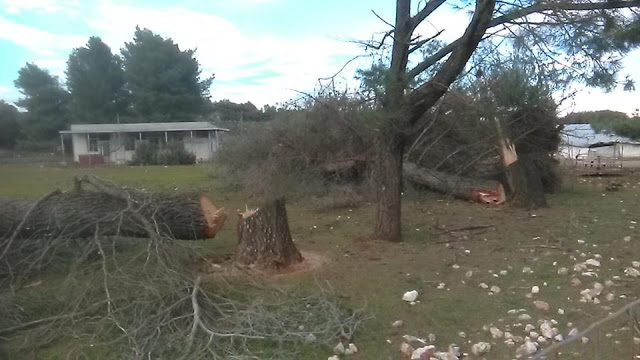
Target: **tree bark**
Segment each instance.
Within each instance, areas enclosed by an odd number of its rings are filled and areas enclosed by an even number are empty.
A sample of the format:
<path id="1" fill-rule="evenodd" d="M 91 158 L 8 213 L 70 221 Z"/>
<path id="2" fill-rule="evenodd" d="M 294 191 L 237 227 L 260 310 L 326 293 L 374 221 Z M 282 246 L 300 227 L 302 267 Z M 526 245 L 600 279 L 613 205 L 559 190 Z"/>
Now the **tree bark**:
<path id="1" fill-rule="evenodd" d="M 509 186 L 509 202 L 514 206 L 529 209 L 534 209 L 547 206 L 544 190 L 539 171 L 531 160 L 526 156 L 520 155 L 517 161 L 507 166 L 505 170 L 505 176 L 507 177 Z"/>
<path id="2" fill-rule="evenodd" d="M 288 223 L 284 199 L 280 198 L 268 203 L 260 209 L 247 211 L 243 214 L 239 214 L 239 220 L 237 228 L 238 240 L 235 257 L 235 264 L 261 269 L 282 269 L 303 261 L 302 257 L 292 240 Z"/>
<path id="3" fill-rule="evenodd" d="M 441 172 L 419 167 L 414 163 L 405 162 L 403 166 L 403 172 L 405 179 L 414 183 L 425 186 L 434 191 L 451 195 L 457 198 L 489 204 L 500 204 L 505 202 L 506 198 L 503 185 L 497 181 L 467 178 Z"/>
<path id="4" fill-rule="evenodd" d="M 373 237 L 376 239 L 397 242 L 402 241 L 401 226 L 401 201 L 403 157 L 405 141 L 403 134 L 397 133 L 387 136 L 383 136 L 378 147 L 378 151 L 376 161 L 376 169 L 375 173 L 377 189 L 377 214 L 375 231 Z"/>
<path id="5" fill-rule="evenodd" d="M 67 193 L 53 193 L 38 201 L 5 197 L 0 197 L 0 234 L 12 234 L 17 230 L 16 236 L 21 238 L 58 236 L 81 237 L 93 236 L 98 223 L 103 235 L 120 235 L 136 237 L 149 237 L 148 228 L 144 227 L 137 216 L 142 216 L 155 226 L 155 231 L 163 235 L 182 240 L 191 240 L 213 238 L 224 223 L 226 216 L 224 211 L 216 209 L 210 199 L 204 195 L 188 195 L 184 194 L 167 196 L 128 191 L 131 201 L 111 193 L 96 191 L 75 190 Z"/>

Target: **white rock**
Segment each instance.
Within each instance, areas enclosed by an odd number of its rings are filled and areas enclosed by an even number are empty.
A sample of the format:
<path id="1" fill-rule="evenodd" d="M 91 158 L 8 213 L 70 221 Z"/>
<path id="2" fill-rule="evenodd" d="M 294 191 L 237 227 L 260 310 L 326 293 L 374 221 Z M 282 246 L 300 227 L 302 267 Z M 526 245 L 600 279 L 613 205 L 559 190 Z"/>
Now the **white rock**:
<path id="1" fill-rule="evenodd" d="M 441 289 L 439 290 L 445 289 L 446 285 L 445 283 L 439 283 L 437 287 L 437 289 Z"/>
<path id="2" fill-rule="evenodd" d="M 560 275 L 567 275 L 568 273 L 568 269 L 566 267 L 562 267 L 558 269 L 557 273 Z"/>
<path id="3" fill-rule="evenodd" d="M 477 356 L 481 356 L 485 355 L 491 351 L 491 344 L 486 342 L 479 342 L 477 343 L 472 345 L 471 351 L 473 355 Z"/>
<path id="4" fill-rule="evenodd" d="M 521 314 L 518 316 L 518 320 L 522 321 L 526 321 L 531 320 L 532 317 L 530 315 L 526 314 Z"/>
<path id="5" fill-rule="evenodd" d="M 465 332 L 459 332 L 458 335 L 463 338 L 467 338 L 465 337 L 467 336 Z"/>
<path id="6" fill-rule="evenodd" d="M 606 280 L 604 283 L 605 286 L 607 287 L 611 287 L 615 285 L 613 281 L 611 280 Z"/>
<path id="7" fill-rule="evenodd" d="M 600 261 L 599 261 L 595 259 L 589 259 L 585 261 L 585 264 L 589 266 L 594 266 L 599 267 L 601 265 Z"/>
<path id="8" fill-rule="evenodd" d="M 575 287 L 577 287 L 581 285 L 582 284 L 580 279 L 576 278 L 573 278 L 571 281 L 571 285 Z"/>
<path id="9" fill-rule="evenodd" d="M 623 241 L 628 242 L 632 241 L 631 240 L 631 236 L 625 236 L 623 239 Z"/>
<path id="10" fill-rule="evenodd" d="M 402 298 L 402 300 L 409 302 L 415 302 L 418 297 L 418 293 L 417 290 L 413 290 L 405 292 Z"/>
<path id="11" fill-rule="evenodd" d="M 508 270 L 502 270 L 498 273 L 502 276 L 506 276 L 508 272 L 506 271 Z"/>
<path id="12" fill-rule="evenodd" d="M 565 312 L 564 309 L 560 308 L 558 310 L 558 314 L 562 315 L 566 313 Z"/>
<path id="13" fill-rule="evenodd" d="M 456 269 L 460 269 L 460 266 L 458 264 L 454 264 L 453 263 L 452 268 L 458 270 Z"/>
<path id="14" fill-rule="evenodd" d="M 547 339 L 543 336 L 539 336 L 537 340 L 538 343 L 541 344 L 546 343 Z"/>
<path id="15" fill-rule="evenodd" d="M 403 326 L 403 321 L 401 320 L 397 320 L 392 323 L 392 327 L 393 327 L 397 328 Z"/>
<path id="16" fill-rule="evenodd" d="M 537 309 L 545 311 L 547 311 L 550 309 L 550 305 L 547 302 L 539 300 L 535 300 L 537 301 L 534 301 L 534 305 Z"/>
<path id="17" fill-rule="evenodd" d="M 414 350 L 414 348 L 409 344 L 405 342 L 403 342 L 402 344 L 401 342 L 400 350 L 403 354 L 407 356 L 411 356 Z"/>
<path id="18" fill-rule="evenodd" d="M 501 291 L 500 287 L 493 285 L 495 286 L 491 286 L 490 291 L 494 293 L 500 293 Z"/>
<path id="19" fill-rule="evenodd" d="M 431 332 L 428 336 L 428 341 L 431 343 L 435 343 L 436 339 L 436 335 L 432 333 Z"/>
<path id="20" fill-rule="evenodd" d="M 593 286 L 593 290 L 594 289 L 597 296 L 599 296 L 601 294 L 605 287 L 601 283 L 597 282 L 595 282 Z"/>
<path id="21" fill-rule="evenodd" d="M 559 342 L 563 341 L 563 337 L 562 334 L 557 334 L 554 338 L 555 340 Z"/>
<path id="22" fill-rule="evenodd" d="M 420 343 L 424 345 L 428 343 L 427 342 L 425 339 L 419 338 L 415 336 L 409 335 L 404 335 L 403 338 L 404 341 L 408 343 L 412 343 L 415 342 Z"/>
<path id="23" fill-rule="evenodd" d="M 482 282 L 479 285 L 480 288 L 484 289 L 488 289 L 489 287 L 486 283 Z"/>
<path id="24" fill-rule="evenodd" d="M 345 355 L 352 355 L 358 352 L 358 350 L 354 343 L 350 343 L 348 347 L 345 351 Z"/>
<path id="25" fill-rule="evenodd" d="M 525 273 L 531 273 L 532 271 L 530 267 L 525 267 L 527 266 L 523 267 L 522 272 Z"/>
<path id="26" fill-rule="evenodd" d="M 633 261 L 632 264 L 632 266 L 636 268 L 640 267 L 640 261 Z"/>
<path id="27" fill-rule="evenodd" d="M 470 270 L 466 272 L 465 275 L 467 278 L 471 278 L 473 275 L 473 271 Z"/>
<path id="28" fill-rule="evenodd" d="M 495 327 L 491 327 L 489 330 L 490 334 L 491 332 L 492 337 L 496 339 L 504 337 L 503 336 L 503 332 L 499 329 Z"/>
<path id="29" fill-rule="evenodd" d="M 534 330 L 536 329 L 534 325 L 530 324 L 526 324 L 528 325 L 525 325 L 525 331 L 529 332 Z"/>
<path id="30" fill-rule="evenodd" d="M 545 337 L 549 339 L 553 338 L 556 335 L 553 330 L 551 322 L 544 320 L 541 324 L 540 326 L 541 334 Z"/>
<path id="31" fill-rule="evenodd" d="M 510 339 L 506 340 L 505 339 L 504 343 L 509 346 L 514 346 L 515 344 L 514 340 Z"/>
<path id="32" fill-rule="evenodd" d="M 574 272 L 582 272 L 586 270 L 587 270 L 587 266 L 583 263 L 576 263 L 573 268 Z"/>
<path id="33" fill-rule="evenodd" d="M 540 292 L 540 288 L 537 286 L 533 286 L 531 289 L 531 293 L 534 294 L 538 294 Z"/>
<path id="34" fill-rule="evenodd" d="M 613 301 L 615 299 L 615 295 L 612 293 L 608 293 L 605 297 L 607 301 Z"/>
<path id="35" fill-rule="evenodd" d="M 580 331 L 576 328 L 573 328 L 569 331 L 568 336 L 571 337 L 576 336 L 579 332 Z"/>
<path id="36" fill-rule="evenodd" d="M 423 355 L 429 351 L 434 351 L 432 350 L 436 348 L 435 347 L 431 345 L 427 346 L 415 349 L 412 354 L 411 357 L 412 360 L 418 360 L 422 359 Z"/>
<path id="37" fill-rule="evenodd" d="M 338 356 L 336 355 L 334 355 L 330 357 L 326 360 L 340 360 Z"/>
<path id="38" fill-rule="evenodd" d="M 536 333 L 538 332 L 532 331 L 530 332 L 529 333 L 529 337 L 532 339 L 536 339 L 540 337 L 540 334 Z"/>
<path id="39" fill-rule="evenodd" d="M 305 338 L 305 342 L 306 341 L 311 343 L 316 341 L 317 340 L 316 336 L 312 333 L 308 334 Z"/>
<path id="40" fill-rule="evenodd" d="M 341 342 L 337 344 L 333 349 L 334 354 L 339 355 L 344 354 L 345 352 L 345 348 L 344 346 Z"/>
<path id="41" fill-rule="evenodd" d="M 538 346 L 535 342 L 527 341 L 521 345 L 516 351 L 517 358 L 518 357 L 527 357 L 534 354 L 538 351 Z"/>
<path id="42" fill-rule="evenodd" d="M 589 341 L 590 340 L 586 337 L 583 337 L 582 336 L 581 341 L 583 344 L 587 344 Z"/>
<path id="43" fill-rule="evenodd" d="M 640 271 L 632 267 L 627 267 L 624 272 L 627 276 L 636 277 L 640 277 Z"/>

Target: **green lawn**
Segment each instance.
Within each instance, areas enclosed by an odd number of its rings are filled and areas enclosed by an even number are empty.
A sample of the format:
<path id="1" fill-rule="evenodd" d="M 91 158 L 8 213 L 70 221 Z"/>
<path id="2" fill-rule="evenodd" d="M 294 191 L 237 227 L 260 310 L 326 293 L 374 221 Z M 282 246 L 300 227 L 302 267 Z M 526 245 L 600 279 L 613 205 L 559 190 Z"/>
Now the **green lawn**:
<path id="1" fill-rule="evenodd" d="M 319 211 L 310 199 L 289 202 L 288 210 L 292 235 L 300 250 L 318 254 L 326 258 L 328 263 L 312 272 L 280 276 L 271 281 L 313 289 L 317 281 L 328 282 L 354 307 L 365 307 L 374 318 L 366 323 L 354 340 L 360 351 L 353 359 L 401 359 L 399 348 L 404 334 L 426 337 L 431 333 L 436 334 L 436 345 L 443 349 L 456 342 L 468 353 L 474 342 L 487 341 L 494 343 L 489 359 L 509 359 L 514 357 L 516 347 L 505 345 L 502 339 L 492 339 L 482 326 L 495 326 L 524 337 L 524 325 L 543 319 L 556 319 L 560 331 L 566 336 L 569 322 L 581 329 L 639 296 L 639 283 L 624 276 L 623 270 L 635 260 L 640 260 L 640 238 L 633 222 L 640 221 L 640 176 L 630 175 L 619 179 L 625 186 L 620 192 L 605 192 L 608 179 L 588 179 L 568 178 L 565 192 L 548 197 L 551 207 L 530 212 L 502 206 L 486 206 L 408 190 L 404 195 L 403 219 L 405 241 L 399 244 L 353 240 L 371 233 L 375 205 L 367 203 L 359 207 Z M 211 165 L 163 167 L 111 167 L 81 168 L 40 165 L 0 165 L 0 195 L 29 198 L 37 198 L 57 188 L 70 189 L 74 175 L 93 174 L 125 185 L 160 191 L 201 191 L 209 194 L 216 204 L 229 209 L 230 215 L 224 230 L 215 239 L 202 243 L 202 253 L 231 254 L 235 243 L 235 212 L 255 204 L 248 196 L 225 185 L 221 174 Z M 611 338 L 601 334 L 600 345 L 607 359 L 629 357 L 631 333 L 611 327 Z M 616 275 L 621 277 L 608 291 L 615 293 L 615 300 L 596 304 L 579 302 L 579 292 L 597 281 L 602 283 Z M 597 256 L 602 256 L 597 278 L 573 274 L 573 264 Z M 455 236 L 444 234 L 436 226 L 452 229 L 471 225 L 492 225 L 487 229 Z M 401 300 L 403 292 L 418 289 L 420 303 L 412 306 Z M 524 322 L 507 313 L 511 309 L 525 309 L 532 319 Z M 492 295 L 478 286 L 482 282 L 502 288 L 500 293 Z M 534 308 L 533 299 L 550 303 L 551 310 L 547 312 Z M 591 342 L 584 346 L 571 347 L 571 352 L 593 353 Z M 541 288 L 540 293 L 530 298 L 525 297 L 534 284 Z M 574 287 L 569 283 L 574 275 L 582 280 L 582 287 Z M 404 320 L 404 326 L 398 329 L 390 327 L 394 320 Z M 569 275 L 557 275 L 559 267 L 569 267 Z M 566 358 L 581 359 L 585 356 L 565 352 Z M 533 273 L 523 274 L 522 267 L 530 267 Z M 624 236 L 632 236 L 631 242 L 623 241 Z"/>

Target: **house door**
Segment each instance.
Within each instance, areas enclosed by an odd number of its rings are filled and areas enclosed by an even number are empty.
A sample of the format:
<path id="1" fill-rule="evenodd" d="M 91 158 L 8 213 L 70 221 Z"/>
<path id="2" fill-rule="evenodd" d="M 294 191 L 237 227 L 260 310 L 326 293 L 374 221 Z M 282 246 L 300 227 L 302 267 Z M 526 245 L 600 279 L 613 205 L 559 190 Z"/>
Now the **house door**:
<path id="1" fill-rule="evenodd" d="M 110 159 L 110 150 L 109 141 L 107 140 L 105 141 L 99 141 L 98 144 L 98 150 L 99 152 L 103 157 L 105 161 L 109 161 Z"/>

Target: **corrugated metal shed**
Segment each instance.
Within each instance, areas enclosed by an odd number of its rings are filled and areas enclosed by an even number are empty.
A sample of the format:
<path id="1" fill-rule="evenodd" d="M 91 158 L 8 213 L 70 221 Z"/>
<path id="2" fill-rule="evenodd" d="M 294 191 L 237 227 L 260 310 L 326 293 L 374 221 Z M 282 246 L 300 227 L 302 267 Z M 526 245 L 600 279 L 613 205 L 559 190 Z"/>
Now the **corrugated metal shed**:
<path id="1" fill-rule="evenodd" d="M 602 143 L 615 143 L 640 144 L 636 141 L 634 141 L 626 137 L 614 134 L 602 133 L 596 133 L 590 124 L 566 124 L 562 132 L 562 141 L 563 145 L 567 146 L 582 147 L 586 148 L 593 144 Z"/>
<path id="2" fill-rule="evenodd" d="M 208 122 L 167 122 L 165 123 L 140 123 L 118 124 L 79 124 L 71 125 L 70 130 L 59 131 L 62 134 L 95 133 L 115 133 L 138 132 L 155 132 L 188 131 L 230 131 L 216 126 Z"/>

